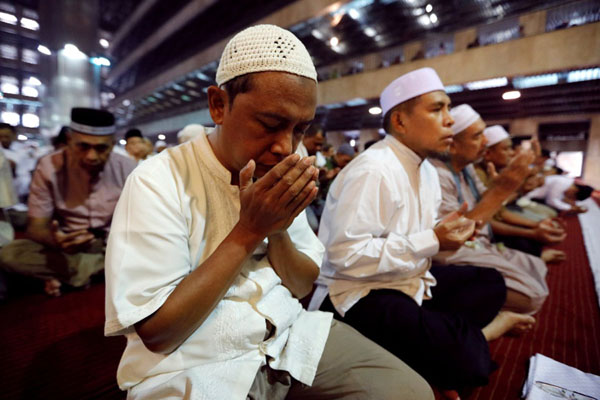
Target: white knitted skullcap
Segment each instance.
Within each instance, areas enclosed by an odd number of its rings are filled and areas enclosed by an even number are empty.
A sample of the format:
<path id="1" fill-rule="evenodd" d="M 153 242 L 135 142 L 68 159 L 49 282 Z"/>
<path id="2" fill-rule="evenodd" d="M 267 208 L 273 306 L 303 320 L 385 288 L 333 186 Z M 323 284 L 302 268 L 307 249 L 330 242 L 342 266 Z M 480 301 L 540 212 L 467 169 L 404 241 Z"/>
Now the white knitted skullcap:
<path id="1" fill-rule="evenodd" d="M 471 125 L 481 118 L 480 116 L 472 107 L 467 104 L 463 104 L 458 106 L 454 107 L 450 110 L 451 117 L 454 119 L 454 123 L 451 128 L 454 135 L 459 133 L 466 129 Z"/>
<path id="2" fill-rule="evenodd" d="M 317 75 L 314 65 L 308 52 L 302 42 L 291 32 L 277 26 L 264 24 L 250 27 L 236 34 L 227 44 L 222 54 L 216 76 L 216 81 L 219 86 L 239 76 L 250 73 L 270 71 L 279 71 L 286 72 L 317 80 Z"/>
<path id="3" fill-rule="evenodd" d="M 444 86 L 441 81 L 435 70 L 429 67 L 425 67 L 407 73 L 392 81 L 382 92 L 380 98 L 380 103 L 384 117 L 388 111 L 397 105 L 416 97 L 430 92 L 439 90 L 444 91 Z"/>
<path id="4" fill-rule="evenodd" d="M 486 147 L 491 147 L 501 142 L 506 139 L 510 138 L 509 134 L 502 126 L 498 125 L 494 125 L 489 127 L 484 130 L 484 135 L 487 141 Z"/>

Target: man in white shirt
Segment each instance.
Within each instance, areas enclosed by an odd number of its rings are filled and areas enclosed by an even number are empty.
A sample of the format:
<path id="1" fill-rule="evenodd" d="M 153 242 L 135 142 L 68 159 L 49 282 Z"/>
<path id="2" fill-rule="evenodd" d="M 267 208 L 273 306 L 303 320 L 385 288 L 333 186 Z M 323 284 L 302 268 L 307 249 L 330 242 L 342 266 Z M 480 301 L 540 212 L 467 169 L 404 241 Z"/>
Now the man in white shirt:
<path id="1" fill-rule="evenodd" d="M 335 311 L 335 315 L 396 355 L 439 388 L 449 390 L 475 385 L 485 385 L 493 368 L 487 342 L 498 337 L 508 330 L 527 321 L 513 313 L 498 313 L 504 301 L 506 291 L 502 276 L 494 270 L 472 267 L 467 270 L 449 267 L 430 272 L 431 257 L 441 250 L 458 248 L 473 234 L 475 222 L 461 217 L 464 208 L 437 224 L 437 209 L 442 200 L 436 169 L 427 161 L 426 157 L 447 151 L 452 139 L 453 120 L 449 114 L 450 99 L 444 91 L 444 86 L 433 69 L 423 68 L 404 75 L 394 81 L 382 92 L 381 100 L 387 137 L 362 153 L 340 172 L 329 191 L 319 233 L 327 251 L 316 291 L 309 308 L 317 308 L 324 299 L 321 309 Z"/>
<path id="2" fill-rule="evenodd" d="M 209 110 L 217 128 L 209 135 L 202 133 L 189 142 L 163 152 L 139 166 L 128 181 L 116 211 L 108 246 L 106 269 L 107 289 L 105 334 L 126 334 L 128 342 L 117 373 L 120 388 L 129 390 L 129 398 L 274 399 L 342 398 L 405 399 L 434 398 L 426 382 L 397 358 L 342 323 L 333 322 L 330 313 L 304 311 L 298 300 L 310 292 L 324 249 L 307 224 L 303 211 L 316 195 L 317 171 L 311 158 L 302 158 L 293 152 L 314 117 L 316 102 L 316 72 L 304 45 L 290 32 L 272 25 L 259 25 L 240 32 L 226 46 L 216 75 L 218 86 L 208 88 Z"/>
<path id="3" fill-rule="evenodd" d="M 545 179 L 544 185 L 531 191 L 522 197 L 530 200 L 537 199 L 544 201 L 549 206 L 565 214 L 573 214 L 582 213 L 588 210 L 584 207 L 576 204 L 577 201 L 582 201 L 590 197 L 593 191 L 592 187 L 575 183 L 574 179 L 567 176 L 559 175 L 547 175 Z"/>
<path id="4" fill-rule="evenodd" d="M 455 121 L 452 130 L 455 135 L 447 158 L 434 160 L 433 164 L 437 169 L 441 186 L 443 199 L 439 209 L 440 216 L 445 217 L 462 204 L 467 203 L 468 209 L 466 216 L 481 222 L 482 226 L 472 242 L 453 251 L 441 251 L 434 257 L 434 261 L 442 265 L 473 265 L 496 269 L 503 275 L 507 288 L 506 308 L 519 313 L 534 314 L 540 309 L 549 293 L 545 278 L 547 271 L 545 263 L 541 258 L 503 246 L 498 246 L 494 241 L 491 219 L 500 210 L 506 200 L 515 192 L 530 173 L 529 166 L 534 159 L 533 152 L 519 152 L 491 183 L 489 188 L 485 187 L 476 174 L 472 163 L 484 155 L 486 139 L 484 132 L 486 125 L 477 112 L 465 103 L 452 109 L 451 114 Z M 497 220 L 496 225 L 502 225 Z"/>

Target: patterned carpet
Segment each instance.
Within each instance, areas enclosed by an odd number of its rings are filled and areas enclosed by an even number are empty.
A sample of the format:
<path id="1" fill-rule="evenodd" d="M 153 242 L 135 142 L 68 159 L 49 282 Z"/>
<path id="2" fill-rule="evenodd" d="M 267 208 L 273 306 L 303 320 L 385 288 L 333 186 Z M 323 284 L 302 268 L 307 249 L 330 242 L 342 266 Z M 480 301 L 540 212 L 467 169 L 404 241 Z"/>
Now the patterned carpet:
<path id="1" fill-rule="evenodd" d="M 87 290 L 74 291 L 57 298 L 49 298 L 37 291 L 11 299 L 0 306 L 0 384 L 2 388 L 1 399 L 121 399 L 125 397 L 116 386 L 115 373 L 125 342 L 125 338 L 104 338 L 103 333 L 104 311 L 104 283 L 97 283 Z M 490 384 L 462 397 L 471 400 L 489 400 L 518 399 L 527 370 L 527 361 L 531 355 L 538 352 L 587 372 L 600 374 L 600 312 L 587 257 L 584 248 L 580 227 L 576 217 L 567 219 L 568 239 L 558 247 L 568 252 L 569 258 L 563 263 L 550 266 L 548 277 L 551 295 L 537 317 L 538 323 L 533 332 L 521 338 L 502 338 L 492 344 L 492 356 L 501 367 L 492 375 Z"/>
<path id="2" fill-rule="evenodd" d="M 577 217 L 569 217 L 567 221 L 568 238 L 556 248 L 565 251 L 569 258 L 563 263 L 550 265 L 547 280 L 550 290 L 550 295 L 543 307 L 536 317 L 538 322 L 534 331 L 520 338 L 504 337 L 491 344 L 492 357 L 501 367 L 492 375 L 490 384 L 473 392 L 468 400 L 512 400 L 520 398 L 521 388 L 527 374 L 529 357 L 538 352 L 556 360 L 584 371 L 600 375 L 600 313 L 593 280 L 584 246 L 581 230 Z"/>

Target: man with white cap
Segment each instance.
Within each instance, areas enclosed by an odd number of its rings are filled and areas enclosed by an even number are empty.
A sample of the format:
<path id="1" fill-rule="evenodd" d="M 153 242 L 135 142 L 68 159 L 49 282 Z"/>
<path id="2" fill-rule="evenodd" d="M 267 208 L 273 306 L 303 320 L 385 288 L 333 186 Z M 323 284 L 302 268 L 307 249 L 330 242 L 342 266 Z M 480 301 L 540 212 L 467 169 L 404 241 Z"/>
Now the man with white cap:
<path id="1" fill-rule="evenodd" d="M 506 290 L 501 275 L 495 271 L 482 268 L 445 268 L 438 271 L 430 270 L 432 257 L 440 250 L 458 249 L 473 233 L 475 222 L 460 216 L 464 210 L 457 210 L 453 215 L 438 223 L 437 210 L 442 199 L 436 170 L 425 158 L 447 151 L 452 139 L 452 118 L 449 113 L 450 100 L 439 77 L 432 68 L 423 68 L 406 74 L 395 80 L 383 90 L 381 97 L 386 137 L 359 155 L 342 170 L 331 186 L 320 226 L 319 237 L 326 247 L 326 255 L 317 287 L 309 308 L 335 311 L 336 316 L 395 354 L 436 386 L 449 390 L 475 385 L 485 385 L 493 368 L 487 342 L 498 337 L 523 321 L 520 316 L 511 313 L 497 314 L 505 299 Z"/>
<path id="2" fill-rule="evenodd" d="M 16 240 L 0 251 L 0 266 L 9 272 L 23 274 L 45 280 L 46 293 L 59 296 L 61 284 L 65 283 L 75 287 L 85 286 L 93 274 L 103 269 L 105 240 L 109 230 L 114 208 L 128 175 L 135 168 L 135 163 L 127 157 L 112 153 L 115 129 L 114 116 L 107 111 L 89 108 L 72 108 L 67 147 L 41 158 L 34 172 L 30 190 L 27 229 L 28 239 Z"/>
<path id="3" fill-rule="evenodd" d="M 161 153 L 139 166 L 130 177 L 118 204 L 107 251 L 106 335 L 126 334 L 128 342 L 117 373 L 120 388 L 129 390 L 128 398 L 277 399 L 345 398 L 410 399 L 432 398 L 432 392 L 424 380 L 394 356 L 344 324 L 332 322 L 330 313 L 304 311 L 298 299 L 309 293 L 321 262 L 323 247 L 308 226 L 303 210 L 315 198 L 317 173 L 312 157 L 302 158 L 293 152 L 316 114 L 316 71 L 303 44 L 291 32 L 272 25 L 257 25 L 236 34 L 225 47 L 216 76 L 217 85 L 208 88 L 209 112 L 217 127 L 211 135 L 199 134 L 195 139 Z"/>
<path id="4" fill-rule="evenodd" d="M 472 163 L 481 158 L 485 151 L 486 139 L 484 135 L 485 124 L 477 112 L 465 104 L 456 107 L 450 112 L 456 123 L 452 128 L 454 135 L 448 157 L 441 157 L 433 162 L 437 169 L 442 191 L 442 200 L 439 210 L 440 216 L 446 216 L 462 204 L 467 203 L 468 209 L 465 215 L 484 224 L 474 240 L 456 250 L 439 252 L 434 258 L 435 262 L 442 265 L 475 265 L 498 270 L 504 276 L 507 288 L 507 296 L 505 308 L 520 313 L 533 314 L 539 310 L 548 294 L 548 287 L 545 281 L 547 269 L 544 261 L 537 257 L 507 248 L 499 248 L 494 244 L 490 225 L 487 224 L 500 209 L 505 201 L 516 191 L 529 173 L 529 165 L 534 157 L 526 152 L 520 153 L 512 159 L 508 166 L 501 171 L 489 188 L 485 187 L 478 178 L 474 170 Z"/>
<path id="5" fill-rule="evenodd" d="M 517 249 L 542 258 L 546 262 L 564 261 L 565 253 L 559 250 L 549 249 L 543 250 L 544 244 L 555 244 L 561 242 L 567 236 L 564 230 L 558 223 L 528 211 L 524 211 L 512 202 L 504 206 L 500 210 L 490 222 L 496 240 L 511 248 Z M 492 184 L 490 175 L 507 167 L 515 154 L 510 136 L 506 130 L 500 125 L 487 127 L 483 132 L 486 139 L 486 148 L 482 162 L 474 166 L 478 177 L 487 188 Z M 519 191 L 515 193 L 515 197 L 529 190 L 530 182 L 538 179 L 534 169 L 531 175 L 527 178 Z M 537 144 L 537 140 L 532 143 Z"/>

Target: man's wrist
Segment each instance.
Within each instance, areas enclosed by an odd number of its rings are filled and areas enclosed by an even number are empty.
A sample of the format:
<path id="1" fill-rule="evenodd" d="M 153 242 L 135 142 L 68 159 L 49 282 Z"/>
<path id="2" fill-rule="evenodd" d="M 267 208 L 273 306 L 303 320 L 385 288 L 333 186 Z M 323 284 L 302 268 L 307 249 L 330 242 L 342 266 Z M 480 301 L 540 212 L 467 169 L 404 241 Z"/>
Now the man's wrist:
<path id="1" fill-rule="evenodd" d="M 256 247 L 264 240 L 265 236 L 250 229 L 246 227 L 238 222 L 234 227 L 231 232 L 229 236 L 232 240 L 239 244 L 249 253 L 253 252 Z"/>

